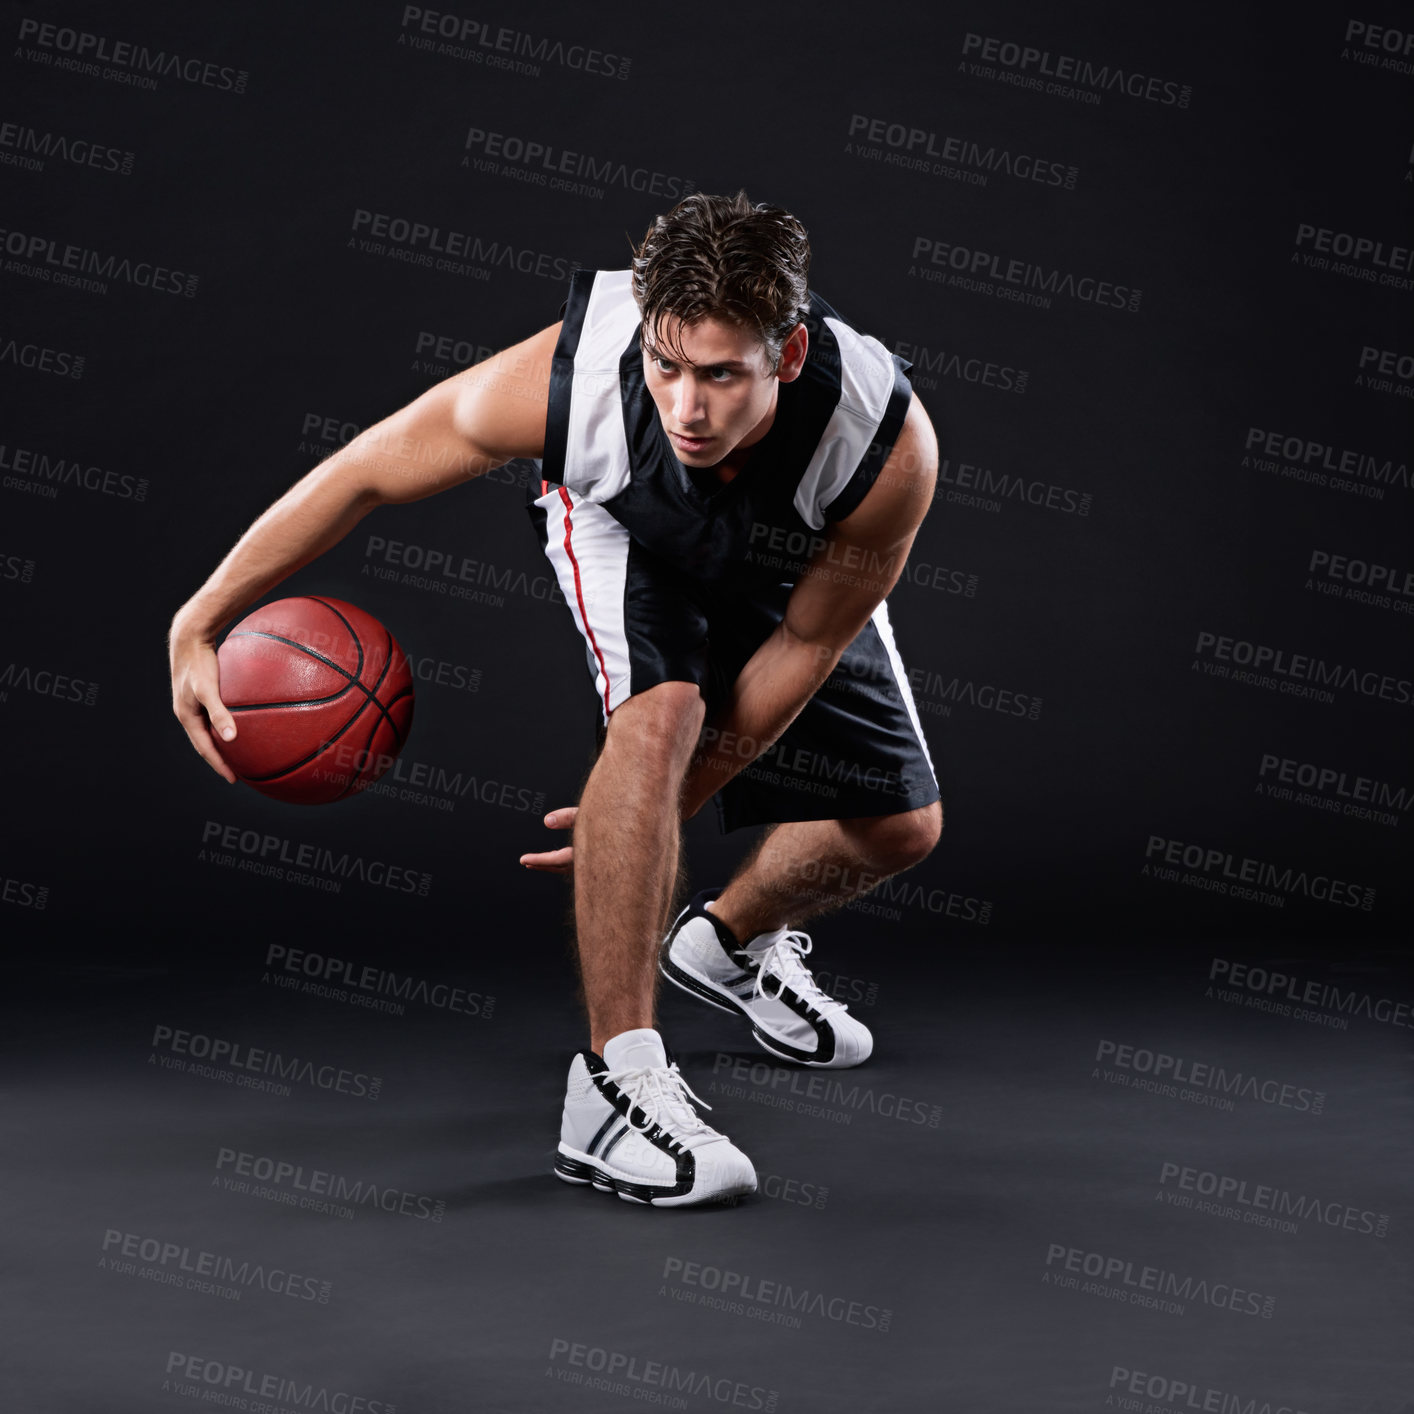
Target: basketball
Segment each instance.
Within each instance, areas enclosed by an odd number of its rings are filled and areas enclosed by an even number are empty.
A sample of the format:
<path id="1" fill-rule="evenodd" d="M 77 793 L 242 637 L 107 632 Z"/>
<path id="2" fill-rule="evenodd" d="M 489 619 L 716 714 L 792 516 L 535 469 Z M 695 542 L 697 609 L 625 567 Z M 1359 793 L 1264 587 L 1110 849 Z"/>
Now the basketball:
<path id="1" fill-rule="evenodd" d="M 386 772 L 403 746 L 413 716 L 414 694 L 410 663 L 388 630 L 376 618 L 345 601 L 307 596 L 283 599 L 258 609 L 233 626 L 218 650 L 221 698 L 236 720 L 237 736 L 232 742 L 217 741 L 220 752 L 237 776 L 260 793 L 284 802 L 307 805 L 328 803 L 355 794 Z"/>

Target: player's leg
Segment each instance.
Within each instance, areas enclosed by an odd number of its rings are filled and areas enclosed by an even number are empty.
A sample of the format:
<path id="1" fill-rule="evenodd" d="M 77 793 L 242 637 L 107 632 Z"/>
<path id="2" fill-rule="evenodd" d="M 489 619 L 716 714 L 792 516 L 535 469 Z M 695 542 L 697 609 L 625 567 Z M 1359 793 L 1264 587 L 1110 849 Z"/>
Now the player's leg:
<path id="1" fill-rule="evenodd" d="M 786 927 L 797 927 L 807 919 L 829 911 L 873 890 L 884 879 L 921 863 L 937 844 L 944 820 L 941 803 L 934 803 L 894 815 L 856 819 L 811 821 L 778 825 L 768 830 L 712 905 L 714 911 L 740 940 Z"/>
<path id="2" fill-rule="evenodd" d="M 698 687 L 690 682 L 664 682 L 616 706 L 607 726 L 604 746 L 581 794 L 574 833 L 575 867 L 574 879 L 577 949 L 593 1050 L 601 1055 L 609 1039 L 631 1029 L 652 1027 L 657 947 L 666 924 L 676 878 L 680 845 L 679 798 L 683 779 L 702 725 L 704 707 Z"/>
<path id="3" fill-rule="evenodd" d="M 680 912 L 660 952 L 660 971 L 683 991 L 748 1020 L 759 1044 L 773 1054 L 808 1065 L 835 1068 L 861 1064 L 873 1051 L 869 1029 L 819 987 L 804 960 L 814 943 L 799 927 L 806 920 L 847 902 L 928 856 L 938 839 L 943 819 L 938 786 L 885 608 L 882 603 L 833 673 L 766 756 L 728 783 L 717 798 L 725 829 L 783 820 L 764 836 L 724 889 L 704 889 Z M 723 626 L 713 621 L 714 645 L 721 639 Z"/>
<path id="4" fill-rule="evenodd" d="M 679 791 L 702 724 L 701 672 L 705 664 L 706 624 L 668 568 L 643 553 L 606 511 L 562 488 L 546 489 L 531 510 L 585 649 L 605 720 L 604 746 L 580 798 L 574 838 L 577 948 L 593 1043 L 570 1063 L 554 1172 L 565 1181 L 615 1192 L 622 1198 L 659 1205 L 699 1204 L 755 1191 L 757 1178 L 749 1159 L 698 1114 L 694 1097 L 653 1025 L 654 957 L 671 901 L 679 859 Z"/>
<path id="5" fill-rule="evenodd" d="M 934 847 L 941 829 L 942 806 L 936 801 L 895 815 L 791 823 L 774 827 L 763 837 L 723 891 L 701 891 L 679 915 L 660 952 L 660 969 L 679 988 L 750 1021 L 757 1042 L 774 1055 L 814 1067 L 842 1068 L 860 1064 L 872 1054 L 873 1040 L 867 1027 L 818 985 L 805 961 L 814 944 L 800 925 L 873 889 L 886 878 L 919 863 Z"/>

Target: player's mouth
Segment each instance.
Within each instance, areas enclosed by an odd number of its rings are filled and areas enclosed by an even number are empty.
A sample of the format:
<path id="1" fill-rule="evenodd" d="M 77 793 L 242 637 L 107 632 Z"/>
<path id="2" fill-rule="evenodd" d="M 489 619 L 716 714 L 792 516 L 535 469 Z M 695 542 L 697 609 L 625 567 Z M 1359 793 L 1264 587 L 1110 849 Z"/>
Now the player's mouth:
<path id="1" fill-rule="evenodd" d="M 712 443 L 714 439 L 710 437 L 701 437 L 695 438 L 672 432 L 670 434 L 676 447 L 682 451 L 695 454 L 703 450 Z"/>

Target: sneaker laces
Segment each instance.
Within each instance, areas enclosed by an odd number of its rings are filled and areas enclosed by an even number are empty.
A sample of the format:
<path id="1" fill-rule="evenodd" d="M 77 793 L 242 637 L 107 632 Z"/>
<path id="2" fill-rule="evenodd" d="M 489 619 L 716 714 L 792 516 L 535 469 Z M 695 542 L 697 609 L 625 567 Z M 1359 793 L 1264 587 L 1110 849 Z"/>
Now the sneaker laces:
<path id="1" fill-rule="evenodd" d="M 813 941 L 809 935 L 798 930 L 784 929 L 770 946 L 758 952 L 749 953 L 758 966 L 752 997 L 768 999 L 779 997 L 781 990 L 787 986 L 805 999 L 824 1017 L 846 1011 L 847 1005 L 829 996 L 821 990 L 802 959 L 812 951 Z M 766 977 L 776 977 L 778 985 L 774 991 L 768 991 L 764 985 Z"/>
<path id="2" fill-rule="evenodd" d="M 675 1062 L 665 1066 L 626 1068 L 601 1073 L 601 1078 L 614 1083 L 644 1116 L 643 1123 L 636 1123 L 631 1109 L 626 1121 L 635 1130 L 643 1132 L 657 1124 L 686 1147 L 693 1147 L 690 1141 L 706 1142 L 718 1136 L 693 1108 L 693 1100 L 707 1110 L 713 1108 L 690 1090 Z"/>

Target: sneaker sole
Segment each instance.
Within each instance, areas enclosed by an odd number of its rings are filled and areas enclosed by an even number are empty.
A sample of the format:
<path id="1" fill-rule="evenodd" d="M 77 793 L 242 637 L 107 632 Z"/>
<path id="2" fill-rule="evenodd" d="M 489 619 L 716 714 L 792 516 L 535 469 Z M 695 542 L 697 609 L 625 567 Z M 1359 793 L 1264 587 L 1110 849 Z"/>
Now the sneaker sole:
<path id="1" fill-rule="evenodd" d="M 664 1189 L 623 1179 L 607 1172 L 590 1156 L 570 1148 L 562 1143 L 552 1170 L 555 1176 L 568 1183 L 581 1186 L 589 1185 L 599 1191 L 614 1193 L 623 1200 L 649 1206 L 661 1207 L 710 1204 L 727 1201 L 756 1192 L 756 1184 L 738 1184 L 709 1195 L 665 1193 Z"/>
<path id="2" fill-rule="evenodd" d="M 659 969 L 664 977 L 682 990 L 719 1009 L 742 1018 L 751 1026 L 753 1037 L 764 1050 L 780 1059 L 811 1068 L 850 1068 L 868 1059 L 868 1054 L 857 1061 L 814 1061 L 797 1054 L 779 1050 L 776 1046 L 785 1044 L 762 1029 L 754 1016 L 735 996 L 711 981 L 671 960 L 668 951 L 660 953 Z"/>

